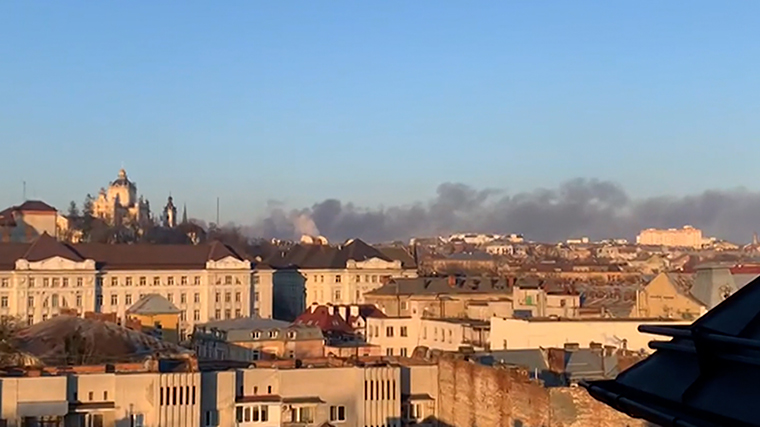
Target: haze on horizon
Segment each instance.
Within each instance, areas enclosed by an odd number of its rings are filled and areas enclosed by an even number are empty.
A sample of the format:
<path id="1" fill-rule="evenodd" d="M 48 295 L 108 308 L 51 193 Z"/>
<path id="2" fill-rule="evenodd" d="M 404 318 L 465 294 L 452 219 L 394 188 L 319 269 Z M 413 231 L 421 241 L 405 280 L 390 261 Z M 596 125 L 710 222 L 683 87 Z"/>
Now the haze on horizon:
<path id="1" fill-rule="evenodd" d="M 644 1 L 609 4 L 595 2 L 487 3 L 465 5 L 453 2 L 410 2 L 302 4 L 251 2 L 160 4 L 101 4 L 74 1 L 59 4 L 3 3 L 0 7 L 0 90 L 0 145 L 5 159 L 1 206 L 20 203 L 22 182 L 27 181 L 27 196 L 44 200 L 61 209 L 108 184 L 122 163 L 156 211 L 171 193 L 179 204 L 187 203 L 190 216 L 213 221 L 217 196 L 222 200 L 222 221 L 246 225 L 249 232 L 269 237 L 287 237 L 311 227 L 333 239 L 360 237 L 376 241 L 450 231 L 520 232 L 538 240 L 561 240 L 568 237 L 632 237 L 640 228 L 694 225 L 715 236 L 742 242 L 760 227 L 760 187 L 756 182 L 754 161 L 760 154 L 758 115 L 760 111 L 756 17 L 760 4 L 695 2 L 685 4 Z"/>

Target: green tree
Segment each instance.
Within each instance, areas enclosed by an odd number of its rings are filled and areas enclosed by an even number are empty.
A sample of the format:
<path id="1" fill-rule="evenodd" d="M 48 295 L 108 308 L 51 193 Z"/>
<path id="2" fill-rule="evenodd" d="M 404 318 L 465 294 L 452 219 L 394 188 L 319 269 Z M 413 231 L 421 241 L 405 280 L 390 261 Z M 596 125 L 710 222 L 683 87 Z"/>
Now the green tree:
<path id="1" fill-rule="evenodd" d="M 73 220 L 74 219 L 79 218 L 80 214 L 79 210 L 75 201 L 72 200 L 69 205 L 68 210 L 67 216 L 71 219 Z"/>

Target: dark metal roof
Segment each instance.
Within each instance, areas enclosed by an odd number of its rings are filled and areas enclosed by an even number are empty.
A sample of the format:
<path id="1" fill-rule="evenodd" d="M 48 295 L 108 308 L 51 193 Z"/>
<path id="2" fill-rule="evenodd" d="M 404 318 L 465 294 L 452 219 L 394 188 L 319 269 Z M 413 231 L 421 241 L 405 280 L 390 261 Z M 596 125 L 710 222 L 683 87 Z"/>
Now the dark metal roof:
<path id="1" fill-rule="evenodd" d="M 657 351 L 650 357 L 619 375 L 616 380 L 583 383 L 593 397 L 632 416 L 646 419 L 664 426 L 760 426 L 760 417 L 755 406 L 760 396 L 760 325 L 760 279 L 755 279 L 689 326 L 681 327 L 641 326 L 640 330 L 673 338 L 666 342 L 652 342 L 649 346 Z"/>

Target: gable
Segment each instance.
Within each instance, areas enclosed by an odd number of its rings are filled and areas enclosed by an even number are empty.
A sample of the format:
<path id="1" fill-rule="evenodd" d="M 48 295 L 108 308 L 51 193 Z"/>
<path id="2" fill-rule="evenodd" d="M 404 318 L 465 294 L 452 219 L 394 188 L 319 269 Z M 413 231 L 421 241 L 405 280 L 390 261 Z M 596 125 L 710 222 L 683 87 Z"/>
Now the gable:
<path id="1" fill-rule="evenodd" d="M 232 269 L 236 270 L 245 269 L 250 269 L 251 265 L 250 261 L 244 261 L 234 257 L 235 256 L 227 256 L 223 258 L 216 261 L 211 260 L 207 261 L 206 266 L 207 269 Z"/>
<path id="2" fill-rule="evenodd" d="M 375 257 L 362 261 L 354 261 L 354 268 L 361 269 L 397 269 L 401 268 L 400 261 L 388 261 Z M 351 268 L 352 261 L 349 260 L 347 267 Z"/>
<path id="3" fill-rule="evenodd" d="M 58 256 L 54 256 L 46 259 L 31 262 L 24 259 L 20 259 L 16 261 L 16 270 L 46 270 L 50 271 L 61 270 L 95 270 L 95 262 L 92 260 L 74 261 Z"/>

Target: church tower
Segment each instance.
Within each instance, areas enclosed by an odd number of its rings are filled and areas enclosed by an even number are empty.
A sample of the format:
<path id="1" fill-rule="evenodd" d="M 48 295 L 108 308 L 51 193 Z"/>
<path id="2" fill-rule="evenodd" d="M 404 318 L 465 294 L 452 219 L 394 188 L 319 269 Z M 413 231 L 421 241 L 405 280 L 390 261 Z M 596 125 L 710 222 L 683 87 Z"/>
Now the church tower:
<path id="1" fill-rule="evenodd" d="M 177 210 L 173 203 L 173 198 L 169 195 L 168 201 L 163 211 L 162 218 L 162 226 L 169 228 L 173 228 L 177 226 Z"/>

